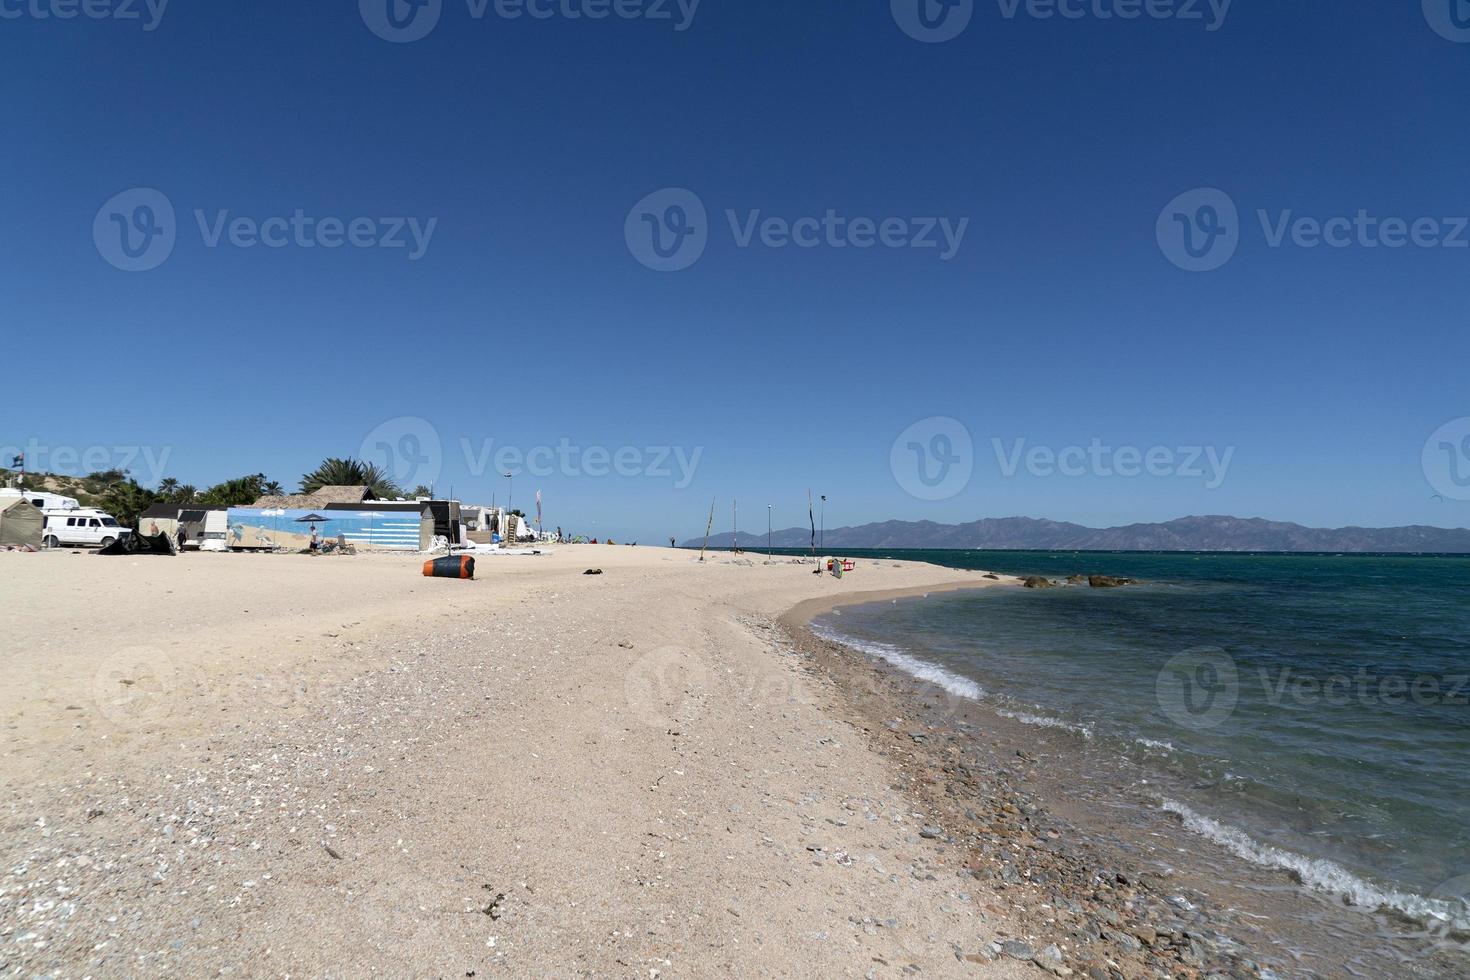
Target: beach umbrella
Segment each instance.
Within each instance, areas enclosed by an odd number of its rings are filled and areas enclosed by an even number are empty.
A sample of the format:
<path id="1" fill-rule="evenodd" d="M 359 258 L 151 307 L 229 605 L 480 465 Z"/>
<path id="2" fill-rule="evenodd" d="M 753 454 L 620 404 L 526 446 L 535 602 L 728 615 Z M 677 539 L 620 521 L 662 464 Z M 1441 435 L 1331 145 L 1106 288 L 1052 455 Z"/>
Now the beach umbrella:
<path id="1" fill-rule="evenodd" d="M 312 513 L 295 520 L 296 523 L 311 523 L 313 531 L 315 523 L 326 523 L 328 519 L 317 514 Z"/>

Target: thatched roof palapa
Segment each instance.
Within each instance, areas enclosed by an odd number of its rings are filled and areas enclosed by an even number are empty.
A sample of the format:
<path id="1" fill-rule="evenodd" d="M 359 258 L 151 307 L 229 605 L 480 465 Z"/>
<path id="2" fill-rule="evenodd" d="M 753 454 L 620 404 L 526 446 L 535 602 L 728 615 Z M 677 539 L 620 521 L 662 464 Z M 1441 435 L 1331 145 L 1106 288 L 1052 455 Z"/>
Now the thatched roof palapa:
<path id="1" fill-rule="evenodd" d="M 328 504 L 338 503 L 349 504 L 361 503 L 374 498 L 367 486 L 325 486 L 310 494 L 304 494 L 277 496 L 265 496 L 258 499 L 252 506 L 258 509 L 300 509 L 311 510 L 324 508 Z"/>

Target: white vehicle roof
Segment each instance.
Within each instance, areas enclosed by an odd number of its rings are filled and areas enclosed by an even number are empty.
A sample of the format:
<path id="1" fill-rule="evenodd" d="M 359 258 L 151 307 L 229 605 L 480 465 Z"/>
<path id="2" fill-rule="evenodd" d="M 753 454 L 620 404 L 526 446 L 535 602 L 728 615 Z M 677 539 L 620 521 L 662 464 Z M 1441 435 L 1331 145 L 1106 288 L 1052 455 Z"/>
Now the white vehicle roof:
<path id="1" fill-rule="evenodd" d="M 14 498 L 16 497 L 28 500 L 42 500 L 45 505 L 42 509 L 51 509 L 74 510 L 81 508 L 79 502 L 74 498 L 45 491 L 24 489 L 5 488 L 0 490 L 0 497 Z"/>

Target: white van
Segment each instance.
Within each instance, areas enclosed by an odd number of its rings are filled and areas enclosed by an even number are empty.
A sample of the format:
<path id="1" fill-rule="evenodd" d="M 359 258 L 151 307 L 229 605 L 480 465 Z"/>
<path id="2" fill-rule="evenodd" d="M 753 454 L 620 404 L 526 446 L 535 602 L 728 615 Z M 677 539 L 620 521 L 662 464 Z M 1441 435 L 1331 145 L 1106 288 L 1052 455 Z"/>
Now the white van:
<path id="1" fill-rule="evenodd" d="M 121 526 L 116 519 L 102 511 L 88 508 L 73 510 L 45 512 L 45 525 L 43 533 L 43 543 L 47 548 L 81 545 L 109 546 L 119 538 L 129 535 L 132 531 Z"/>

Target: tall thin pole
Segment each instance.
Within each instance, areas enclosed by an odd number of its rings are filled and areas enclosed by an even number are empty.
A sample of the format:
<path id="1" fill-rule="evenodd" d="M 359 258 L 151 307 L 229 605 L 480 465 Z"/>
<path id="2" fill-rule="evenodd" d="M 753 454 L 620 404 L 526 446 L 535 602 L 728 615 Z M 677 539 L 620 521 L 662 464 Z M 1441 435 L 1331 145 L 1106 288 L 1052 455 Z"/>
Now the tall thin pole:
<path id="1" fill-rule="evenodd" d="M 816 547 L 817 541 L 815 521 L 813 510 L 812 492 L 808 490 L 809 514 L 809 523 L 811 531 L 810 545 L 812 557 L 815 561 L 816 555 Z"/>
<path id="2" fill-rule="evenodd" d="M 739 554 L 738 539 L 738 500 L 732 500 L 732 548 L 735 554 Z"/>
<path id="3" fill-rule="evenodd" d="M 772 558 L 772 536 L 771 505 L 768 504 L 768 559 Z"/>
<path id="4" fill-rule="evenodd" d="M 821 547 L 825 552 L 825 504 L 827 500 L 827 495 L 823 494 L 820 498 L 822 502 L 821 513 Z"/>
<path id="5" fill-rule="evenodd" d="M 708 541 L 712 528 L 717 500 L 717 497 L 712 503 L 703 544 L 699 561 L 705 561 L 705 554 L 708 545 Z"/>

